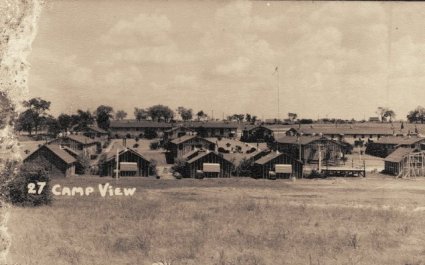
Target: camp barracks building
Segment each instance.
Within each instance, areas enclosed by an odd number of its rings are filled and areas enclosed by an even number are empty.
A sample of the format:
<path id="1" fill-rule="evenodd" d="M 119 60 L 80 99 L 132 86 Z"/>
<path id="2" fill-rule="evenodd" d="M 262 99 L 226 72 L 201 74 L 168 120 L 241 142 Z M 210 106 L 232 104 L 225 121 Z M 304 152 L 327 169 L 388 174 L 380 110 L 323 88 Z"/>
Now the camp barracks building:
<path id="1" fill-rule="evenodd" d="M 171 123 L 147 121 L 127 120 L 122 120 L 120 121 L 111 121 L 110 128 L 111 133 L 112 137 L 133 137 L 143 137 L 148 130 L 155 131 L 159 137 L 160 137 L 173 128 L 183 126 L 188 129 L 197 133 L 198 136 L 203 137 L 235 137 L 237 133 L 238 126 L 233 123 L 217 122 L 199 122 L 177 123 Z"/>

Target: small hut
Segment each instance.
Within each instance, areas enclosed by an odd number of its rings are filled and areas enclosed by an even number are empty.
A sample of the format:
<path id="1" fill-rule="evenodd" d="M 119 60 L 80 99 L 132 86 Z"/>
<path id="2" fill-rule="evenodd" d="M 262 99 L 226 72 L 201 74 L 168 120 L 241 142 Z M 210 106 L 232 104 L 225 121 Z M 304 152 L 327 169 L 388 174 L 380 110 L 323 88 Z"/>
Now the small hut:
<path id="1" fill-rule="evenodd" d="M 141 154 L 135 150 L 130 148 L 128 148 L 123 150 L 118 153 L 118 167 L 120 176 L 148 176 L 153 172 L 150 172 L 150 162 Z M 116 173 L 115 170 L 117 167 L 117 155 L 113 154 L 106 158 L 106 159 L 103 163 L 99 165 L 101 176 L 115 176 Z"/>
<path id="2" fill-rule="evenodd" d="M 303 174 L 303 163 L 287 154 L 283 153 L 276 152 L 272 152 L 267 155 L 260 158 L 254 162 L 253 169 L 253 174 L 255 178 L 270 178 L 272 174 L 279 178 L 287 178 L 293 176 L 298 178 L 302 178 Z"/>
<path id="3" fill-rule="evenodd" d="M 35 163 L 40 165 L 44 167 L 49 173 L 53 177 L 67 177 L 71 176 L 75 174 L 76 165 L 78 164 L 77 159 L 72 156 L 58 145 L 47 144 L 40 147 L 23 160 L 24 163 Z"/>
<path id="4" fill-rule="evenodd" d="M 221 155 L 215 152 L 208 150 L 194 150 L 193 152 L 189 153 L 184 157 L 186 160 L 183 177 L 189 177 L 194 178 L 201 174 L 204 177 L 230 177 L 234 166 L 231 162 L 226 159 Z"/>

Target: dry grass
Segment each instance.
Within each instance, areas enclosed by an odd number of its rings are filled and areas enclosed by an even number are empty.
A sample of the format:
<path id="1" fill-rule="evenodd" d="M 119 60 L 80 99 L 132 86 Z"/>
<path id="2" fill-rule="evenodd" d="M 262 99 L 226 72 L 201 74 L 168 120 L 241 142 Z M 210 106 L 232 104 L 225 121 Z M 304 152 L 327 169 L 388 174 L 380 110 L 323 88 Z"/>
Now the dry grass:
<path id="1" fill-rule="evenodd" d="M 425 211 L 413 211 L 423 205 L 424 180 L 409 181 L 379 178 L 363 179 L 298 180 L 294 183 L 282 180 L 272 181 L 245 179 L 168 180 L 120 179 L 120 186 L 137 186 L 136 196 L 129 198 L 102 198 L 97 195 L 89 197 L 58 197 L 52 206 L 32 209 L 14 208 L 9 223 L 13 242 L 10 255 L 11 262 L 21 264 L 150 264 L 164 259 L 174 264 L 248 265 L 253 264 L 307 264 L 311 265 L 328 264 L 425 264 Z M 114 184 L 112 179 L 89 178 L 79 179 L 57 180 L 62 185 L 96 185 L 107 181 Z"/>

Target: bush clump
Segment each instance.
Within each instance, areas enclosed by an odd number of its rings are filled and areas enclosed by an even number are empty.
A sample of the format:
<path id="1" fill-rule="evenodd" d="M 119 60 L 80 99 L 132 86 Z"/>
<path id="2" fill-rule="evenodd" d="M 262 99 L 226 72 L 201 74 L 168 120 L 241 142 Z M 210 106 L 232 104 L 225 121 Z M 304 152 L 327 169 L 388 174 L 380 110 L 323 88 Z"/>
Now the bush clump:
<path id="1" fill-rule="evenodd" d="M 158 141 L 154 141 L 150 143 L 150 149 L 152 150 L 156 150 L 160 148 L 160 143 Z"/>
<path id="2" fill-rule="evenodd" d="M 7 194 L 7 198 L 11 203 L 16 205 L 28 207 L 32 207 L 51 204 L 52 200 L 52 195 L 50 185 L 50 178 L 46 170 L 41 166 L 37 164 L 31 163 L 24 163 L 19 169 L 14 178 L 7 184 L 6 188 Z M 44 188 L 40 191 L 40 185 L 36 184 L 41 183 L 44 182 L 45 184 Z M 34 193 L 30 193 L 33 191 Z"/>

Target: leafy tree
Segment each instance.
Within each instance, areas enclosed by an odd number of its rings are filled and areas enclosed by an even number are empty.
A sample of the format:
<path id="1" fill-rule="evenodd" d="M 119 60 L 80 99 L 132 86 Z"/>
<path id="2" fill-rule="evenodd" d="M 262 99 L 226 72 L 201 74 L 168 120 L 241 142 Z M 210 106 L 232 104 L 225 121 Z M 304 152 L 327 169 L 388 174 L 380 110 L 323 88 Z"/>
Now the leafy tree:
<path id="1" fill-rule="evenodd" d="M 245 119 L 247 122 L 251 122 L 252 117 L 251 114 L 247 114 L 249 113 L 245 114 Z"/>
<path id="2" fill-rule="evenodd" d="M 199 122 L 201 119 L 204 119 L 208 117 L 208 115 L 202 110 L 200 111 L 196 114 L 196 115 L 198 119 Z"/>
<path id="3" fill-rule="evenodd" d="M 21 131 L 25 131 L 29 133 L 31 136 L 34 129 L 35 123 L 34 121 L 35 117 L 35 113 L 31 110 L 28 109 L 21 113 L 20 114 L 17 120 L 15 127 L 16 130 Z"/>
<path id="4" fill-rule="evenodd" d="M 411 123 L 415 123 L 419 122 L 422 124 L 424 123 L 425 119 L 425 108 L 421 106 L 419 106 L 414 109 L 415 110 L 410 111 L 408 115 L 407 116 L 408 121 Z"/>
<path id="5" fill-rule="evenodd" d="M 387 120 L 388 117 L 391 123 L 394 117 L 395 118 L 396 115 L 394 111 L 388 108 L 384 107 L 378 107 L 377 111 L 376 113 L 380 116 L 381 120 L 381 122 L 383 122 Z"/>
<path id="6" fill-rule="evenodd" d="M 72 121 L 72 117 L 70 115 L 61 113 L 63 114 L 61 114 L 59 115 L 57 120 L 60 128 L 63 131 L 68 131 L 69 127 L 70 128 Z"/>
<path id="7" fill-rule="evenodd" d="M 233 114 L 231 117 L 232 120 L 237 120 L 235 121 L 242 122 L 244 120 L 245 116 L 244 114 Z"/>
<path id="8" fill-rule="evenodd" d="M 40 98 L 33 98 L 23 102 L 23 106 L 28 109 L 22 112 L 18 118 L 18 128 L 25 130 L 31 135 L 33 129 L 37 135 L 39 129 L 42 125 L 48 115 L 47 113 L 50 107 L 51 102 L 44 100 Z"/>
<path id="9" fill-rule="evenodd" d="M 193 111 L 192 109 L 188 109 L 181 106 L 177 108 L 177 110 L 182 119 L 185 121 L 191 120 L 193 117 Z"/>
<path id="10" fill-rule="evenodd" d="M 76 128 L 78 130 L 84 129 L 93 124 L 95 119 L 91 112 L 89 110 L 85 111 L 78 109 L 76 116 L 75 114 L 71 116 L 71 124 L 73 125 L 77 125 Z"/>
<path id="11" fill-rule="evenodd" d="M 171 121 L 171 120 L 174 116 L 174 112 L 167 106 L 162 105 L 158 104 L 160 105 L 155 105 L 148 108 L 148 112 L 150 117 L 155 121 L 159 121 L 163 120 L 167 122 Z"/>
<path id="12" fill-rule="evenodd" d="M 123 110 L 118 110 L 115 115 L 115 118 L 118 120 L 122 120 L 127 117 L 127 113 Z"/>
<path id="13" fill-rule="evenodd" d="M 136 119 L 137 120 L 139 121 L 147 119 L 149 116 L 149 115 L 148 111 L 142 108 L 137 108 L 137 106 L 134 110 L 134 115 Z"/>
<path id="14" fill-rule="evenodd" d="M 95 111 L 97 125 L 101 128 L 108 131 L 110 123 L 110 119 L 112 119 L 113 108 L 109 106 L 101 105 Z"/>
<path id="15" fill-rule="evenodd" d="M 297 119 L 297 114 L 295 113 L 288 113 L 288 116 L 289 120 L 293 121 Z"/>
<path id="16" fill-rule="evenodd" d="M 61 127 L 57 119 L 56 119 L 52 116 L 50 116 L 46 118 L 45 124 L 47 125 L 47 129 L 49 134 L 55 137 L 61 132 Z"/>
<path id="17" fill-rule="evenodd" d="M 243 158 L 240 162 L 238 166 L 236 168 L 236 172 L 237 176 L 241 176 L 248 177 L 252 176 L 252 167 L 254 163 L 253 159 L 251 159 Z"/>

